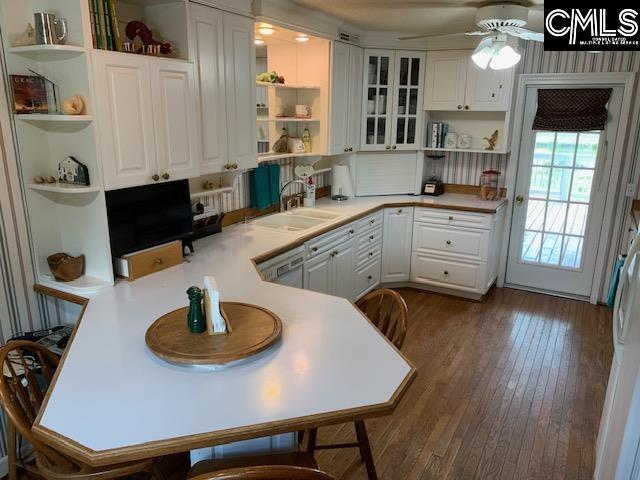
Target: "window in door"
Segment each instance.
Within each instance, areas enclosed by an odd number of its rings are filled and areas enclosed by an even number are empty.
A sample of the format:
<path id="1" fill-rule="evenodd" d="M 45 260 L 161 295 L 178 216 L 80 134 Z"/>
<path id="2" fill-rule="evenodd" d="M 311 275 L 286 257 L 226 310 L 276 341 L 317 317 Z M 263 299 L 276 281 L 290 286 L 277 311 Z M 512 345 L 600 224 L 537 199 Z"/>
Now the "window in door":
<path id="1" fill-rule="evenodd" d="M 560 132 L 538 131 L 535 135 L 535 143 L 529 188 L 528 204 L 520 258 L 522 262 L 557 266 L 560 268 L 578 270 L 582 268 L 588 217 L 592 193 L 601 132 Z"/>

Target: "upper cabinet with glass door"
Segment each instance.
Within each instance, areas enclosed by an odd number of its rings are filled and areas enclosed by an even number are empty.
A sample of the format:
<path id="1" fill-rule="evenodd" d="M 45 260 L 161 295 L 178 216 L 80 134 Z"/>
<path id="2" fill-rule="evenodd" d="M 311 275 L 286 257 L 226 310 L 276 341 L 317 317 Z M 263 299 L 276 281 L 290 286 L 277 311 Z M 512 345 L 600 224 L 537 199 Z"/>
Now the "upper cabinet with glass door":
<path id="1" fill-rule="evenodd" d="M 423 88 L 423 77 L 425 59 L 424 53 L 386 50 L 374 50 L 366 49 L 365 53 L 364 70 L 363 119 L 361 150 L 366 151 L 401 150 L 417 150 L 420 146 L 421 112 L 418 106 L 422 104 Z"/>

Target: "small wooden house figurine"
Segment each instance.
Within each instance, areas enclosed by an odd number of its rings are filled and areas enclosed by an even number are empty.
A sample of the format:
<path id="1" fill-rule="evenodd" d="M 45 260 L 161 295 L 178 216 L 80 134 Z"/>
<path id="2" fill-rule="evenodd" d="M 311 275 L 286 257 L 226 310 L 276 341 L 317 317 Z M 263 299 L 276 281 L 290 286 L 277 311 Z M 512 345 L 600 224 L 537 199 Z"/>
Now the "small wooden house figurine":
<path id="1" fill-rule="evenodd" d="M 68 183 L 89 186 L 90 184 L 88 170 L 86 166 L 71 156 L 69 156 L 59 163 L 58 172 L 58 181 L 61 183 Z"/>

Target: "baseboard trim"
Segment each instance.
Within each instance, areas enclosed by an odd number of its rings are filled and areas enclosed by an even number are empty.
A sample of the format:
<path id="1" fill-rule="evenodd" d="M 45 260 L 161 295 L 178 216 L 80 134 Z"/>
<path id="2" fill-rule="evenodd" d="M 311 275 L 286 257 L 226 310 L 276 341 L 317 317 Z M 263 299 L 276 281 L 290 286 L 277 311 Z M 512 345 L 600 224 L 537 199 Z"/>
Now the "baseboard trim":
<path id="1" fill-rule="evenodd" d="M 483 299 L 489 292 L 493 286 L 483 295 L 481 294 L 462 291 L 454 289 L 449 289 L 441 287 L 427 285 L 408 281 L 403 282 L 396 282 L 380 283 L 379 288 L 411 288 L 415 289 L 439 294 L 478 302 L 483 300 Z"/>

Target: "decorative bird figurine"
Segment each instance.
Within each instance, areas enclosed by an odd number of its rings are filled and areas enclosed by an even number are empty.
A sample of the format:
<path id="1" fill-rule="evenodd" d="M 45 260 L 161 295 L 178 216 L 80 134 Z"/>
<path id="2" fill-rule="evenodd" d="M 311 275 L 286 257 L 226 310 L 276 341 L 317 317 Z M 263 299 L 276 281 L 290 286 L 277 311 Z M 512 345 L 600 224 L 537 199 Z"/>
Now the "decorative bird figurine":
<path id="1" fill-rule="evenodd" d="M 498 137 L 498 130 L 495 130 L 493 134 L 489 138 L 485 137 L 483 139 L 482 147 L 486 150 L 494 150 L 496 146 Z"/>

